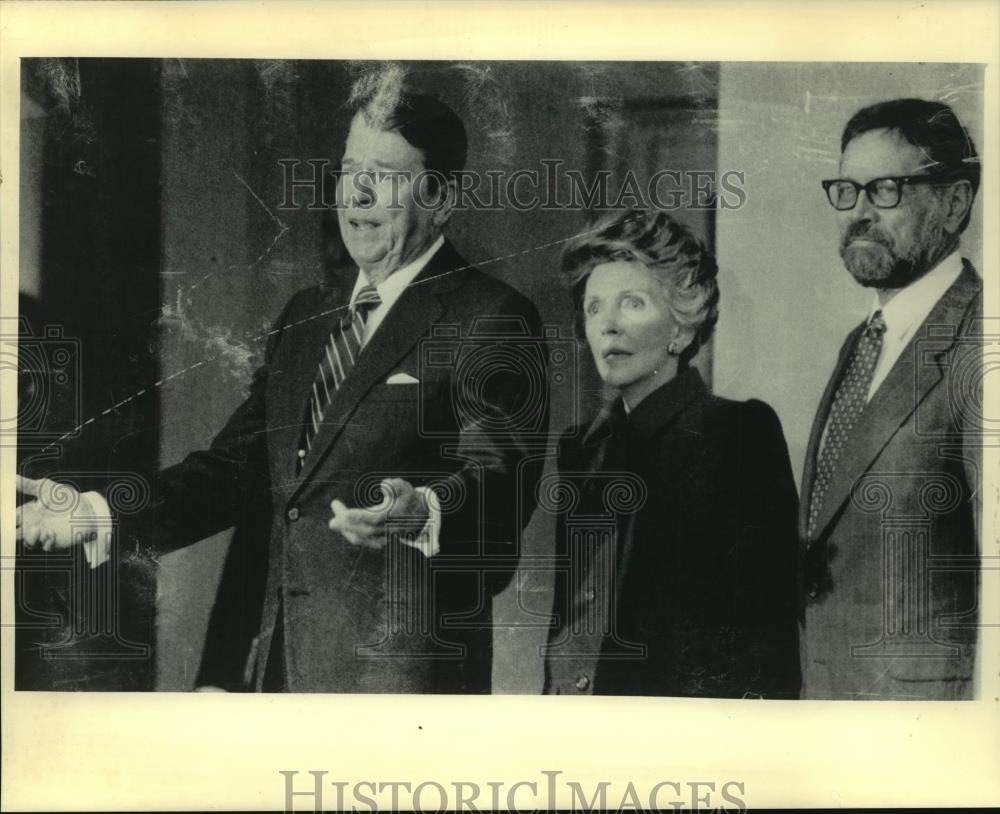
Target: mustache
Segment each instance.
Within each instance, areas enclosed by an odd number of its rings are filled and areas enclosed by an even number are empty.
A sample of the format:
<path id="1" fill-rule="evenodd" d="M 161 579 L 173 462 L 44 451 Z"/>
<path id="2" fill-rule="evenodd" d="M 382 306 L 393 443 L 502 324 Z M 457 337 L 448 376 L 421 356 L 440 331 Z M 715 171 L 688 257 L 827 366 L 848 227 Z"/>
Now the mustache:
<path id="1" fill-rule="evenodd" d="M 846 249 L 853 240 L 858 239 L 866 239 L 877 243 L 890 250 L 894 248 L 894 243 L 891 238 L 881 232 L 873 224 L 861 221 L 851 224 L 843 235 L 841 241 L 841 249 Z"/>

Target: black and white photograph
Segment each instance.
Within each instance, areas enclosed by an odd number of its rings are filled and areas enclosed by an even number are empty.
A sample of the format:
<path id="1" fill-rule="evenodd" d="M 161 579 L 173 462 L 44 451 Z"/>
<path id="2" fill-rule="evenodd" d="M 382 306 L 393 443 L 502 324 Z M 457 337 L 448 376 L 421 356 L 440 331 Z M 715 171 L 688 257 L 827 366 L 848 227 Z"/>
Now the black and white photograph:
<path id="1" fill-rule="evenodd" d="M 996 563 L 995 406 L 984 392 L 1000 341 L 1000 320 L 990 312 L 991 249 L 984 241 L 996 109 L 982 60 L 685 59 L 665 41 L 661 57 L 504 58 L 259 56 L 40 51 L 19 56 L 4 89 L 19 92 L 17 127 L 15 221 L 5 217 L 4 290 L 0 355 L 4 372 L 4 685 L 14 699 L 92 699 L 127 716 L 130 705 L 180 694 L 201 710 L 250 709 L 290 694 L 309 704 L 478 703 L 522 699 L 526 737 L 535 711 L 627 709 L 633 727 L 647 710 L 774 710 L 775 721 L 878 710 L 970 710 L 995 696 Z M 382 788 L 330 783 L 335 765 L 274 765 L 272 807 L 383 810 Z M 717 774 L 708 788 L 695 773 L 598 807 L 746 809 L 753 797 L 740 777 Z M 592 775 L 555 793 L 556 772 L 534 772 L 536 791 L 475 787 L 480 808 L 596 807 Z M 437 784 L 390 807 L 460 809 L 471 799 Z M 331 770 L 323 800 L 316 769 Z"/>

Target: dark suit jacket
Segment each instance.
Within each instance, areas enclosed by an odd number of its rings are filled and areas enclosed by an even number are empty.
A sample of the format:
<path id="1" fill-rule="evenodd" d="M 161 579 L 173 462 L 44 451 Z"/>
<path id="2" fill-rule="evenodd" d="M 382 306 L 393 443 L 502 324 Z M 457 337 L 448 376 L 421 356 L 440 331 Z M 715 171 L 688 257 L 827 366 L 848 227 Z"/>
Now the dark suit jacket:
<path id="1" fill-rule="evenodd" d="M 967 260 L 960 276 L 932 310 L 863 411 L 842 452 L 805 558 L 807 600 L 802 647 L 805 698 L 857 699 L 948 699 L 972 697 L 977 591 L 980 438 L 978 425 L 981 400 L 981 281 Z M 806 538 L 808 510 L 820 440 L 836 390 L 863 325 L 848 336 L 819 407 L 807 448 L 799 533 Z"/>
<path id="2" fill-rule="evenodd" d="M 797 698 L 799 687 L 797 624 L 796 492 L 779 419 L 762 401 L 735 402 L 711 396 L 695 369 L 688 369 L 642 401 L 626 418 L 620 399 L 583 434 L 576 427 L 561 438 L 558 481 L 542 485 L 543 507 L 555 500 L 560 513 L 557 526 L 555 602 L 546 663 L 546 692 L 731 697 Z"/>
<path id="3" fill-rule="evenodd" d="M 296 459 L 315 371 L 331 329 L 349 302 L 354 274 L 333 286 L 308 289 L 292 298 L 275 324 L 262 368 L 255 374 L 249 394 L 210 447 L 160 474 L 154 486 L 155 546 L 162 550 L 183 545 L 260 514 L 259 503 L 270 506 L 270 544 L 262 620 L 248 675 L 259 690 L 276 626 L 282 626 L 286 687 L 291 691 L 344 692 L 489 692 L 492 654 L 491 596 L 510 579 L 516 562 L 521 524 L 530 517 L 540 462 L 526 462 L 530 443 L 544 442 L 548 419 L 548 391 L 539 317 L 532 303 L 508 286 L 470 267 L 447 242 L 404 292 L 370 340 L 329 408 L 301 472 Z M 441 552 L 431 559 L 397 541 L 378 551 L 351 545 L 327 528 L 334 496 L 353 506 L 379 503 L 378 481 L 393 476 L 434 487 L 442 502 Z M 394 373 L 409 373 L 419 384 L 385 384 Z"/>

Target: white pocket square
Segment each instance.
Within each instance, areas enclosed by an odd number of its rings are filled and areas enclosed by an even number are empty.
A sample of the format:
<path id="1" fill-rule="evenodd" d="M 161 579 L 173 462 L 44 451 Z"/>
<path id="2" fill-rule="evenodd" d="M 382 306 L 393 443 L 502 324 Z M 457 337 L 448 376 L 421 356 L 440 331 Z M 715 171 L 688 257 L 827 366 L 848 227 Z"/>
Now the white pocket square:
<path id="1" fill-rule="evenodd" d="M 386 380 L 385 385 L 391 385 L 419 384 L 419 379 L 418 379 L 406 373 L 397 373 L 392 375 Z"/>

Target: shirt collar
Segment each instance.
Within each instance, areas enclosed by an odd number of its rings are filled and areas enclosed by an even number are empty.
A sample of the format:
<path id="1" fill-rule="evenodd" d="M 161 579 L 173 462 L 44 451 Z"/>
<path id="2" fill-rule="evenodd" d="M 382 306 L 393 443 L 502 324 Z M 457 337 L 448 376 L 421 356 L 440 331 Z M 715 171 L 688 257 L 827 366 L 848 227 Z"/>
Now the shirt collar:
<path id="1" fill-rule="evenodd" d="M 376 288 L 383 303 L 395 301 L 406 287 L 410 284 L 423 269 L 434 255 L 444 245 L 444 235 L 439 235 L 429 248 L 413 261 L 390 274 L 382 283 L 378 284 Z M 355 302 L 358 293 L 364 286 L 369 285 L 369 280 L 364 270 L 360 269 L 351 297 L 351 304 Z"/>
<path id="2" fill-rule="evenodd" d="M 877 293 L 869 312 L 869 321 L 876 311 L 881 310 L 885 321 L 887 334 L 898 336 L 905 334 L 910 328 L 921 323 L 944 294 L 959 277 L 963 268 L 960 253 L 956 249 L 931 270 L 918 280 L 901 290 L 883 306 L 879 303 Z"/>

